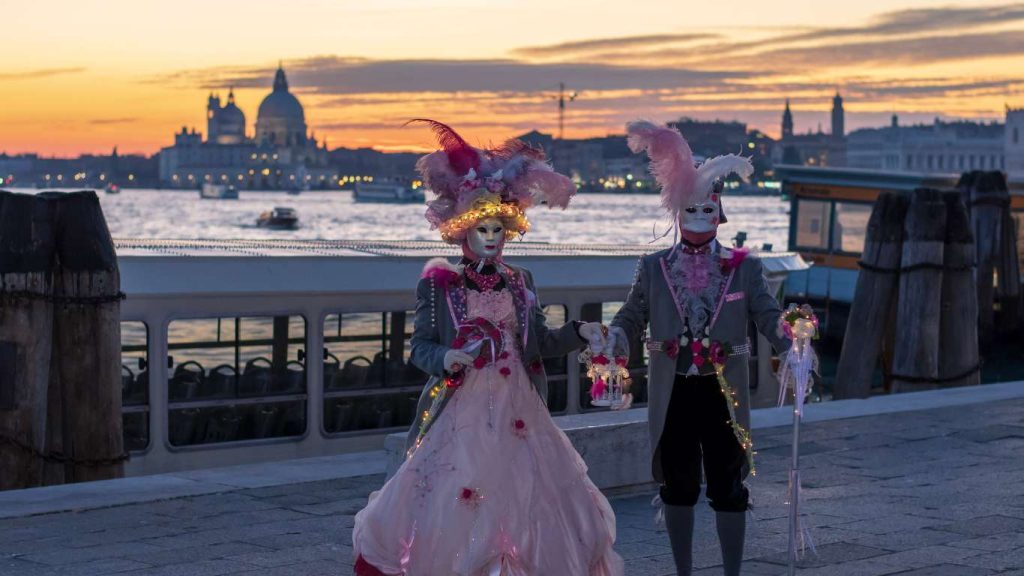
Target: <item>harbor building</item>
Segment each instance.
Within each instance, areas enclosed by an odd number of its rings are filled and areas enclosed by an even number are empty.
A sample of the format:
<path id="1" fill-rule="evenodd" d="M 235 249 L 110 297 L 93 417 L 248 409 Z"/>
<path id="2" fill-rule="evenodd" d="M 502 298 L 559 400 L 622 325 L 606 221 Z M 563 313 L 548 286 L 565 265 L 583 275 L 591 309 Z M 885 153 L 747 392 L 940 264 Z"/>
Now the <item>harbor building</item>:
<path id="1" fill-rule="evenodd" d="M 852 132 L 847 139 L 848 167 L 903 172 L 932 173 L 956 173 L 973 170 L 1006 170 L 1004 146 L 1004 125 L 995 122 L 983 123 L 968 121 L 947 122 L 937 118 L 932 125 L 923 124 L 904 126 L 900 125 L 898 117 L 894 115 L 889 127 L 862 129 Z"/>
<path id="2" fill-rule="evenodd" d="M 220 96 L 212 94 L 208 96 L 206 138 L 194 128 L 183 127 L 175 136 L 174 145 L 162 149 L 159 155 L 159 177 L 161 185 L 174 188 L 198 188 L 204 183 L 224 184 L 247 189 L 302 189 L 336 187 L 339 175 L 330 166 L 326 140 L 320 143 L 307 127 L 304 109 L 296 96 L 290 91 L 285 71 L 280 66 L 275 74 L 272 91 L 263 100 L 259 107 L 253 136 L 247 134 L 245 113 L 236 105 L 233 90 L 229 91 L 226 102 L 222 103 Z"/>

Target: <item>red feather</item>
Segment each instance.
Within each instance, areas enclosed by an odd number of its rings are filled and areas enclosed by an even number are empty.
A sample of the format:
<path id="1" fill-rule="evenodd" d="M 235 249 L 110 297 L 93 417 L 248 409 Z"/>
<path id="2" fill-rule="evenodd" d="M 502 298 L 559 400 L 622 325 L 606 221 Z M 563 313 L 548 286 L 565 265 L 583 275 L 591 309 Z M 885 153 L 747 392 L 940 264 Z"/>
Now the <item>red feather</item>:
<path id="1" fill-rule="evenodd" d="M 445 124 L 429 119 L 417 118 L 406 122 L 404 126 L 418 122 L 428 123 L 435 135 L 439 144 L 445 152 L 452 167 L 460 176 L 465 175 L 471 168 L 479 172 L 480 164 L 480 157 L 476 150 L 469 144 L 453 129 Z"/>

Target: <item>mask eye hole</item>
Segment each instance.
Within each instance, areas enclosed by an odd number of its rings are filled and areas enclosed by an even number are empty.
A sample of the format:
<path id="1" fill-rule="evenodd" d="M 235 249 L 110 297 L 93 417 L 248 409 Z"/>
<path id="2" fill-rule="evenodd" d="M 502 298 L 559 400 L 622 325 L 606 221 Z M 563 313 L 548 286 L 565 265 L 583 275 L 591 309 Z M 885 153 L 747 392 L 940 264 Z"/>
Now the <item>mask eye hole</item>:
<path id="1" fill-rule="evenodd" d="M 703 211 L 704 211 L 705 214 L 712 214 L 714 211 L 715 210 L 711 207 L 705 207 Z"/>
<path id="2" fill-rule="evenodd" d="M 487 229 L 484 227 L 479 227 L 476 229 L 478 233 L 482 234 L 486 234 L 487 233 Z"/>
<path id="3" fill-rule="evenodd" d="M 500 227 L 498 227 L 493 230 L 493 231 L 496 235 L 497 234 L 501 233 L 503 229 Z"/>
<path id="4" fill-rule="evenodd" d="M 692 207 L 692 206 L 686 208 L 686 212 L 691 214 L 695 214 L 697 211 L 696 207 Z"/>

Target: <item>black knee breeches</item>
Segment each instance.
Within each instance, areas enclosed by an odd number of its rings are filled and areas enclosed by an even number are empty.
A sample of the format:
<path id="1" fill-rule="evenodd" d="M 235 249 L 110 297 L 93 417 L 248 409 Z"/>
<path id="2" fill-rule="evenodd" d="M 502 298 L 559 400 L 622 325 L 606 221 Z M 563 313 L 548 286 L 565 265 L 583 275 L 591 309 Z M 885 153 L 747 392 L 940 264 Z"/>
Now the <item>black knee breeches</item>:
<path id="1" fill-rule="evenodd" d="M 736 437 L 731 425 L 729 410 L 715 375 L 685 377 L 677 374 L 659 446 L 659 457 L 664 479 L 660 492 L 663 502 L 670 505 L 694 506 L 699 498 L 702 462 L 707 485 L 706 494 L 713 510 L 727 512 L 745 511 L 748 507 L 749 493 L 743 483 L 746 454 Z"/>

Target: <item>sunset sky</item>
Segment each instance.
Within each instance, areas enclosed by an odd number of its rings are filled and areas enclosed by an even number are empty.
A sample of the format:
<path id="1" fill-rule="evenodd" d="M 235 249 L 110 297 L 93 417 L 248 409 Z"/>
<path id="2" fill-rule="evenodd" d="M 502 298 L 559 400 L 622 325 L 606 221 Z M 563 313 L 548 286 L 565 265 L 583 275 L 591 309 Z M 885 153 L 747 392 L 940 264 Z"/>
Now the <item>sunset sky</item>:
<path id="1" fill-rule="evenodd" d="M 837 89 L 846 97 L 847 129 L 885 124 L 894 112 L 905 122 L 929 121 L 936 116 L 1000 120 L 1005 105 L 1024 106 L 1024 3 L 940 2 L 921 0 L 859 0 L 853 3 L 813 0 L 735 0 L 724 2 L 681 0 L 280 0 L 144 0 L 19 0 L 5 4 L 1 16 L 4 48 L 0 55 L 0 151 L 66 156 L 86 152 L 106 153 L 116 144 L 122 152 L 152 153 L 173 143 L 173 133 L 184 124 L 205 132 L 205 97 L 211 90 L 225 95 L 232 85 L 252 133 L 259 101 L 268 93 L 278 61 L 283 61 L 293 90 L 304 104 L 310 128 L 335 146 L 420 150 L 432 144 L 427 131 L 400 127 L 408 117 L 427 116 L 448 122 L 477 142 L 497 141 L 535 128 L 554 133 L 557 125 L 556 91 L 560 81 L 581 93 L 568 107 L 566 137 L 621 133 L 625 121 L 639 116 L 663 121 L 683 116 L 740 120 L 777 137 L 784 98 L 791 98 L 798 132 L 827 126 L 830 98 Z"/>

